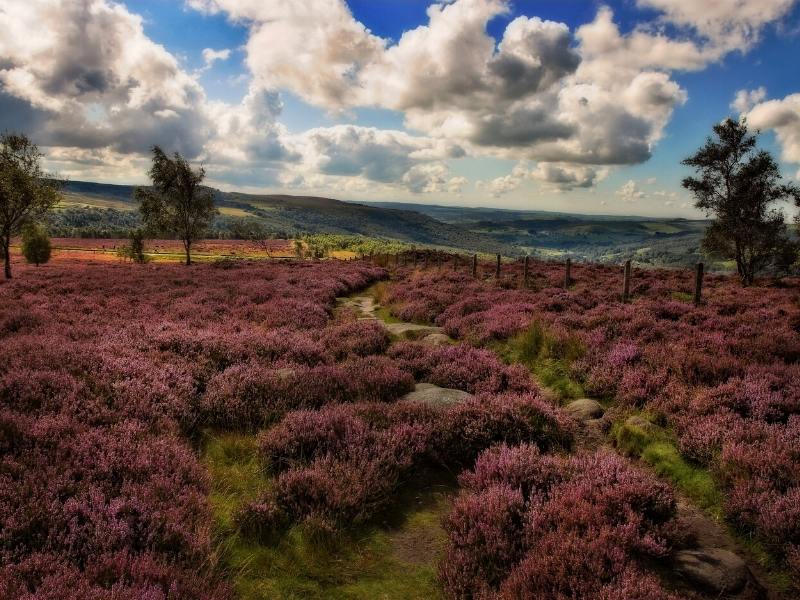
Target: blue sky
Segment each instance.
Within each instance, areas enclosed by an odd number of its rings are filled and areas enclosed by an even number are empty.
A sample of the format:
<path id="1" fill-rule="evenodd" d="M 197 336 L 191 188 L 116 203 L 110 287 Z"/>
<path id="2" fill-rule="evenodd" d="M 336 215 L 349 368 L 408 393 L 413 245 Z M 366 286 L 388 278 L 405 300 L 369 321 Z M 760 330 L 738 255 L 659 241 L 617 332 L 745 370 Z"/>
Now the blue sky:
<path id="1" fill-rule="evenodd" d="M 109 0 L 43 1 L 32 15 L 24 0 L 13 0 L 0 13 L 5 32 L 25 28 L 25 18 L 52 24 L 52 49 L 19 36 L 0 42 L 0 127 L 29 122 L 54 168 L 74 179 L 137 182 L 145 178 L 148 146 L 155 142 L 205 163 L 211 183 L 225 189 L 476 206 L 492 206 L 597 213 L 697 216 L 679 182 L 687 173 L 679 162 L 703 142 L 713 123 L 729 115 L 743 115 L 763 131 L 762 144 L 781 158 L 786 177 L 797 177 L 800 166 L 800 66 L 800 5 L 792 0 L 723 0 L 710 6 L 695 0 L 632 0 L 605 3 L 577 0 L 456 0 L 438 3 L 422 0 L 264 0 L 129 0 L 116 5 Z"/>

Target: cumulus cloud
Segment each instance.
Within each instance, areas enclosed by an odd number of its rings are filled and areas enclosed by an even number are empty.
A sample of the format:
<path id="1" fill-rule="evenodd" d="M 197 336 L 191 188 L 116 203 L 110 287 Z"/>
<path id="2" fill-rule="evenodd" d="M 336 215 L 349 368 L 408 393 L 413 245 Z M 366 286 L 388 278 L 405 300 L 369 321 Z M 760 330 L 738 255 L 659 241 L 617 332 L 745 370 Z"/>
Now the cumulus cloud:
<path id="1" fill-rule="evenodd" d="M 629 180 L 616 191 L 616 195 L 621 198 L 624 202 L 633 203 L 645 197 L 645 193 L 639 189 L 637 183 L 633 180 Z"/>
<path id="2" fill-rule="evenodd" d="M 729 106 L 738 113 L 741 114 L 746 113 L 766 98 L 766 90 L 763 86 L 753 90 L 747 90 L 743 89 L 737 91 L 734 99 Z"/>
<path id="3" fill-rule="evenodd" d="M 761 102 L 752 107 L 746 114 L 749 125 L 753 128 L 764 130 L 773 130 L 781 147 L 781 156 L 784 161 L 800 165 L 800 94 L 791 94 L 779 100 L 769 100 Z M 795 176 L 800 180 L 800 172 Z"/>
<path id="4" fill-rule="evenodd" d="M 231 50 L 227 49 L 215 50 L 211 48 L 205 48 L 202 52 L 202 56 L 204 63 L 203 69 L 205 70 L 209 69 L 218 61 L 225 61 L 229 59 L 231 54 Z"/>
<path id="5" fill-rule="evenodd" d="M 596 182 L 605 176 L 605 171 L 590 167 L 567 164 L 540 162 L 530 173 L 530 177 L 538 181 L 555 187 L 562 190 L 570 190 L 576 188 L 589 188 L 594 186 Z"/>
<path id="6" fill-rule="evenodd" d="M 109 148 L 122 153 L 144 152 L 154 144 L 162 144 L 192 157 L 199 155 L 214 126 L 203 111 L 205 92 L 192 77 L 182 70 L 174 57 L 144 34 L 141 19 L 122 6 L 101 0 L 76 0 L 69 2 L 50 0 L 6 0 L 0 14 L 0 96 L 0 102 L 8 109 L 0 117 L 0 128 L 16 128 L 21 120 L 28 125 L 28 130 L 42 145 L 84 148 Z"/>
<path id="7" fill-rule="evenodd" d="M 777 20 L 786 15 L 794 4 L 796 0 L 718 0 L 702 2 L 695 0 L 637 0 L 638 6 L 656 9 L 662 13 L 662 20 L 691 29 L 708 42 L 711 52 L 725 53 L 734 50 L 745 51 L 757 43 L 764 26 Z"/>

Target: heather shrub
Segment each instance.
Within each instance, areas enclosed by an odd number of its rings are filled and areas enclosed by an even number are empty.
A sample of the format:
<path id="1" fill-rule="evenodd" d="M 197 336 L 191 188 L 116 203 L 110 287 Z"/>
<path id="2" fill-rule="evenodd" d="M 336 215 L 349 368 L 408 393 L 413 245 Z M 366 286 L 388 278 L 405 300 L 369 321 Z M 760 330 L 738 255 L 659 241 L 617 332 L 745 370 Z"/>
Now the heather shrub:
<path id="1" fill-rule="evenodd" d="M 540 455 L 535 447 L 523 445 L 517 447 L 501 446 L 488 450 L 480 457 L 471 473 L 462 474 L 460 481 L 465 486 L 445 523 L 448 539 L 447 554 L 440 566 L 440 576 L 448 597 L 551 598 L 614 598 L 622 590 L 631 588 L 631 581 L 643 573 L 637 561 L 643 556 L 661 557 L 668 553 L 676 534 L 674 522 L 675 502 L 668 487 L 614 454 L 606 453 L 565 457 Z M 640 598 L 669 598 L 654 579 L 645 576 Z"/>
<path id="2" fill-rule="evenodd" d="M 381 354 L 389 347 L 389 337 L 385 328 L 376 321 L 352 321 L 341 324 L 327 327 L 323 332 L 320 338 L 320 342 L 323 348 L 337 360 L 341 360 L 353 356 L 365 356 Z"/>

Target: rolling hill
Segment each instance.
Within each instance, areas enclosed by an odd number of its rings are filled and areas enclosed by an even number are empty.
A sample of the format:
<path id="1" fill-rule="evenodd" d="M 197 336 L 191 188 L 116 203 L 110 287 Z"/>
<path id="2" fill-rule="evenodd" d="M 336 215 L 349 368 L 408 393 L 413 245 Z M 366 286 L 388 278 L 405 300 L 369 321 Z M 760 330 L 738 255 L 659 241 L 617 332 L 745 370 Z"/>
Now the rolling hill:
<path id="1" fill-rule="evenodd" d="M 664 219 L 635 216 L 582 215 L 557 212 L 455 207 L 404 203 L 370 202 L 349 202 L 330 198 L 307 196 L 245 194 L 215 190 L 220 215 L 212 227 L 211 235 L 215 237 L 237 237 L 240 224 L 254 221 L 279 237 L 318 233 L 360 235 L 444 248 L 487 253 L 497 252 L 510 256 L 528 254 L 544 258 L 558 258 L 568 255 L 580 260 L 616 263 L 630 257 L 643 264 L 663 266 L 688 266 L 701 259 L 699 245 L 708 222 L 676 218 Z M 67 184 L 64 204 L 51 221 L 51 230 L 69 236 L 117 237 L 138 224 L 132 186 L 75 181 Z"/>

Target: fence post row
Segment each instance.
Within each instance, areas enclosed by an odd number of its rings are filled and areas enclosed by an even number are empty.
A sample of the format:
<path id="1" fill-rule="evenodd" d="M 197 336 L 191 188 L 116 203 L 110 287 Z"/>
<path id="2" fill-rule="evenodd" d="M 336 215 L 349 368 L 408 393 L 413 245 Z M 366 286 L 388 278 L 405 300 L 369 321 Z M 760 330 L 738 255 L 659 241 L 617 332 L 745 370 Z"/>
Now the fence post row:
<path id="1" fill-rule="evenodd" d="M 472 276 L 473 278 L 477 277 L 477 254 L 473 254 L 472 261 Z"/>
<path id="2" fill-rule="evenodd" d="M 630 287 L 631 265 L 631 259 L 626 260 L 624 267 L 624 278 L 623 287 L 622 302 L 628 302 L 630 297 Z"/>
<path id="3" fill-rule="evenodd" d="M 704 266 L 703 262 L 698 262 L 696 266 L 694 297 L 694 304 L 699 305 L 702 300 L 702 288 L 704 273 Z"/>
<path id="4" fill-rule="evenodd" d="M 501 263 L 501 255 L 497 253 L 496 266 L 496 270 L 495 275 L 496 279 L 500 279 Z"/>

